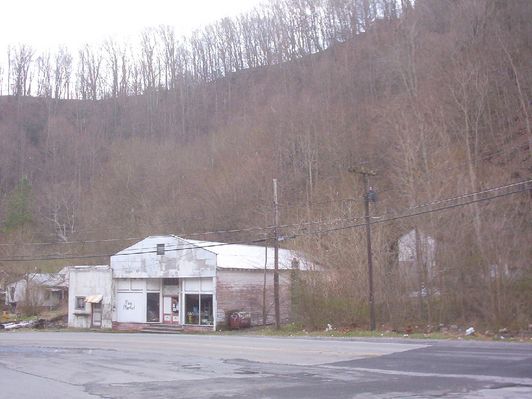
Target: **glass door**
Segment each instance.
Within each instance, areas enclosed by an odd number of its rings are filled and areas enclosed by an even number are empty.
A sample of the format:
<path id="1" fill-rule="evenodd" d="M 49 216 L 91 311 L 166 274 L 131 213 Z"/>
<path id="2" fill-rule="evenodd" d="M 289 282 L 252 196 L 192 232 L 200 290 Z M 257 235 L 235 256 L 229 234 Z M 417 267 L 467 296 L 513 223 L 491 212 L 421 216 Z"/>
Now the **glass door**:
<path id="1" fill-rule="evenodd" d="M 167 324 L 180 324 L 179 315 L 179 296 L 163 296 L 163 322 Z"/>

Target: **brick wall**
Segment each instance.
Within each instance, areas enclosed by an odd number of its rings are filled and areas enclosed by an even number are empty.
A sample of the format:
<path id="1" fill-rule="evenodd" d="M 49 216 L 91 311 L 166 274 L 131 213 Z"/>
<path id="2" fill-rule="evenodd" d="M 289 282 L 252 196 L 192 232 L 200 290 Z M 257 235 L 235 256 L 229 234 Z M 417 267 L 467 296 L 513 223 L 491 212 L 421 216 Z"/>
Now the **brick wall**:
<path id="1" fill-rule="evenodd" d="M 251 325 L 261 325 L 263 322 L 263 287 L 264 275 L 263 271 L 219 270 L 217 274 L 217 284 L 216 288 L 217 306 L 217 322 L 218 326 L 223 326 L 227 320 L 227 313 L 234 310 L 246 311 L 251 313 Z M 286 271 L 280 271 L 280 303 L 281 323 L 290 322 L 291 310 L 290 273 Z M 266 322 L 271 325 L 275 320 L 275 315 L 273 289 L 273 272 L 268 270 L 266 281 Z"/>

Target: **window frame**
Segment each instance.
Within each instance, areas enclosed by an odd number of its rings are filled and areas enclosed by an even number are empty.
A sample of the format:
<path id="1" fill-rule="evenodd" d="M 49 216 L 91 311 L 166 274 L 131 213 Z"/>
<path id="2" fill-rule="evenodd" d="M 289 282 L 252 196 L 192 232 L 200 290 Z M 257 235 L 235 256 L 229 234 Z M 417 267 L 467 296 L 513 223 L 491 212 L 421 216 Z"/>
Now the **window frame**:
<path id="1" fill-rule="evenodd" d="M 75 310 L 78 311 L 85 311 L 86 309 L 86 301 L 85 303 L 86 297 L 84 296 L 76 296 L 75 299 Z M 81 306 L 80 304 L 82 304 L 82 308 Z"/>

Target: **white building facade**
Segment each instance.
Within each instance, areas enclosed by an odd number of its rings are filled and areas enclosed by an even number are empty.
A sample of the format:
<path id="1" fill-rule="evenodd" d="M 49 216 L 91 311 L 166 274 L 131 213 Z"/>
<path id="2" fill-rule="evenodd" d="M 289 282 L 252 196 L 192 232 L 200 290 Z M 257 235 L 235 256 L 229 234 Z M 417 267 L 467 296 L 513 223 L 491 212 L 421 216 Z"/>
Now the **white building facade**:
<path id="1" fill-rule="evenodd" d="M 68 323 L 69 327 L 78 328 L 112 328 L 113 296 L 113 287 L 112 272 L 109 266 L 104 265 L 102 266 L 75 266 L 70 268 L 69 278 L 69 287 L 72 287 L 69 292 L 68 315 Z"/>
<path id="2" fill-rule="evenodd" d="M 273 322 L 273 249 L 255 246 L 193 241 L 170 235 L 166 236 L 151 236 L 111 256 L 106 274 L 101 270 L 71 268 L 69 312 L 69 327 L 94 327 L 92 312 L 94 301 L 100 301 L 102 310 L 100 326 L 104 328 L 130 329 L 143 328 L 152 324 L 165 324 L 179 326 L 189 329 L 214 329 L 226 323 L 229 311 L 244 311 L 250 313 L 252 325 L 262 323 L 263 309 L 267 310 L 266 322 Z M 290 318 L 290 269 L 299 262 L 294 261 L 294 254 L 287 250 L 280 250 L 281 318 L 286 321 Z M 79 309 L 84 299 L 87 306 L 85 310 Z M 264 290 L 266 294 L 266 303 L 262 303 Z"/>

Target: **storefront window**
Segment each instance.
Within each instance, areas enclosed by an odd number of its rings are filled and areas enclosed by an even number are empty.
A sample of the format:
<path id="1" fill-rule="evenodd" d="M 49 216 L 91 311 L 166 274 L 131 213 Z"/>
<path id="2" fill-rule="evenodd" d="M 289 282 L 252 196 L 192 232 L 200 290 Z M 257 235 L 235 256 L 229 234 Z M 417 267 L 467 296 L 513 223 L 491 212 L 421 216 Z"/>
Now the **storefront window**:
<path id="1" fill-rule="evenodd" d="M 213 305 L 212 294 L 185 294 L 185 323 L 188 324 L 213 325 Z"/>
<path id="2" fill-rule="evenodd" d="M 185 318 L 186 316 L 185 323 L 188 324 L 199 324 L 199 294 L 185 294 Z"/>

